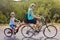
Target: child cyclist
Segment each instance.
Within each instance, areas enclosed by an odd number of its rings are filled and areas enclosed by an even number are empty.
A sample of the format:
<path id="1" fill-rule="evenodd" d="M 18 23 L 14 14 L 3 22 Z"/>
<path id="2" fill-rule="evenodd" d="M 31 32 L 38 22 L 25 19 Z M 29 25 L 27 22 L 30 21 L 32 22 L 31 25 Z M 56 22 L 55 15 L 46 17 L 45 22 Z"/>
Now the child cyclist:
<path id="1" fill-rule="evenodd" d="M 15 21 L 19 22 L 20 21 L 15 18 L 15 14 L 16 13 L 12 12 L 10 14 L 10 23 L 9 24 L 12 30 L 16 29 L 14 30 L 18 29 L 16 27 Z"/>

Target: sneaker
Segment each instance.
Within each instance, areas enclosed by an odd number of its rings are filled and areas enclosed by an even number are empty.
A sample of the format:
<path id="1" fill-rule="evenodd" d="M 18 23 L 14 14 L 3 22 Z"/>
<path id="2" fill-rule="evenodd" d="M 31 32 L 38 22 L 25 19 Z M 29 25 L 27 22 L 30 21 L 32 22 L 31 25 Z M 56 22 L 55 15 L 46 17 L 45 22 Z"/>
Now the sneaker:
<path id="1" fill-rule="evenodd" d="M 33 32 L 39 33 L 40 31 L 41 30 L 36 30 Z"/>
<path id="2" fill-rule="evenodd" d="M 14 32 L 14 35 L 16 35 L 16 32 Z"/>

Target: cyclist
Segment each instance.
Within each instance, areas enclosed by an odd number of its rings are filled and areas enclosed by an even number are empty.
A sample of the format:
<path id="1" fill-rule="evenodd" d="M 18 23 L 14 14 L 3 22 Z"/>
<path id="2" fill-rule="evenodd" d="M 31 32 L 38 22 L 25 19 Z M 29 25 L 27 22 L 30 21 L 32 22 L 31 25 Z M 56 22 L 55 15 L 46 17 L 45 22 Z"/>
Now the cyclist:
<path id="1" fill-rule="evenodd" d="M 10 14 L 10 23 L 9 24 L 12 30 L 17 28 L 16 27 L 15 21 L 19 22 L 17 21 L 20 21 L 15 18 L 15 14 L 16 13 L 12 12 Z"/>
<path id="2" fill-rule="evenodd" d="M 39 32 L 38 28 L 40 25 L 38 20 L 36 19 L 39 18 L 38 16 L 34 15 L 34 10 L 36 6 L 34 3 L 32 3 L 29 8 L 28 11 L 27 18 L 27 22 L 30 23 L 36 24 L 36 26 L 34 30 L 34 32 Z"/>

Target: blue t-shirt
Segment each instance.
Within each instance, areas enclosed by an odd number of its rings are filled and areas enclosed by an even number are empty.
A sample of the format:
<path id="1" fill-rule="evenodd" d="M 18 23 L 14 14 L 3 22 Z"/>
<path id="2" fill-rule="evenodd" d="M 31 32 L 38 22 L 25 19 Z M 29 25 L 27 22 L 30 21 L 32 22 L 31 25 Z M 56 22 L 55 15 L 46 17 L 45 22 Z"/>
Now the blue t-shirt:
<path id="1" fill-rule="evenodd" d="M 29 8 L 28 11 L 28 20 L 32 20 L 33 18 L 33 17 L 30 12 L 32 10 L 33 15 L 34 13 L 32 8 Z"/>

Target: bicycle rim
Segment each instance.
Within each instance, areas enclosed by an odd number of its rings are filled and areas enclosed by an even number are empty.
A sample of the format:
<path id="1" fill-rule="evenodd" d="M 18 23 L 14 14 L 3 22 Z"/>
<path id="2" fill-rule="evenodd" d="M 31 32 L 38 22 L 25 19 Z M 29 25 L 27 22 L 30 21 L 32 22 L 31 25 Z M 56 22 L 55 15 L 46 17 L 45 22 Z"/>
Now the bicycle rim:
<path id="1" fill-rule="evenodd" d="M 5 36 L 10 37 L 12 36 L 12 30 L 10 28 L 6 28 L 4 31 Z"/>
<path id="2" fill-rule="evenodd" d="M 23 28 L 22 26 L 21 32 L 24 37 L 29 38 L 33 36 L 33 28 L 30 26 L 24 26 Z M 27 33 L 28 31 L 28 35 Z"/>
<path id="3" fill-rule="evenodd" d="M 52 38 L 56 36 L 57 34 L 57 28 L 56 27 L 52 25 L 48 25 L 48 28 L 45 28 L 43 32 L 44 36 L 50 38 Z"/>

